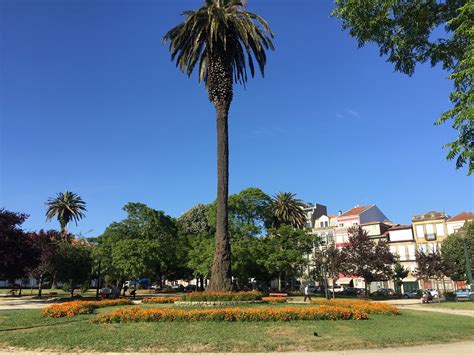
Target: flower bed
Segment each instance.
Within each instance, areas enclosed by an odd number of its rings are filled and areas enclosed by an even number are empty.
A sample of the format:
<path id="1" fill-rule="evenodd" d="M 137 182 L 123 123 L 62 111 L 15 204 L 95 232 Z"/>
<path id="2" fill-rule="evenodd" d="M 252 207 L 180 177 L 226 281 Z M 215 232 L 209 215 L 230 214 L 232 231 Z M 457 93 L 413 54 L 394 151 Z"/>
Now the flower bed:
<path id="1" fill-rule="evenodd" d="M 386 303 L 365 301 L 351 300 L 327 300 L 323 299 L 321 300 L 313 300 L 312 303 L 314 304 L 318 304 L 322 306 L 332 306 L 343 307 L 365 312 L 371 314 L 396 315 L 400 315 L 400 310 L 396 307 Z"/>
<path id="2" fill-rule="evenodd" d="M 92 321 L 96 323 L 139 322 L 178 321 L 281 321 L 304 320 L 346 320 L 353 319 L 358 320 L 367 319 L 367 313 L 346 307 L 320 306 L 318 307 L 296 307 L 274 308 L 236 308 L 202 309 L 187 310 L 177 309 L 149 309 L 129 308 L 117 310 L 106 314 L 100 314 Z"/>
<path id="3" fill-rule="evenodd" d="M 177 301 L 179 299 L 175 297 L 153 297 L 151 298 L 144 298 L 142 301 L 142 303 L 149 304 L 160 304 L 173 303 Z"/>
<path id="4" fill-rule="evenodd" d="M 56 318 L 67 317 L 71 317 L 82 314 L 91 314 L 95 308 L 99 308 L 106 307 L 132 304 L 131 300 L 123 299 L 118 299 L 116 300 L 92 301 L 74 301 L 51 305 L 47 307 L 42 310 L 42 315 L 46 317 Z"/>
<path id="5" fill-rule="evenodd" d="M 253 301 L 261 299 L 262 295 L 260 292 L 254 291 L 246 291 L 244 292 L 194 292 L 183 295 L 180 299 L 181 301 L 190 302 L 198 302 L 221 301 Z"/>
<path id="6" fill-rule="evenodd" d="M 285 303 L 287 302 L 287 298 L 285 297 L 262 297 L 261 301 L 268 303 Z"/>

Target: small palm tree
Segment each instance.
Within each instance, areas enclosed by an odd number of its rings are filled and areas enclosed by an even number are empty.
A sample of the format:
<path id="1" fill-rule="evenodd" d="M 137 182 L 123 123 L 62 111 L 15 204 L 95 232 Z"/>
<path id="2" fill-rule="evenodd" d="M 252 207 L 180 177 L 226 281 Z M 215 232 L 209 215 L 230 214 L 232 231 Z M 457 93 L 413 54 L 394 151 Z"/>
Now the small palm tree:
<path id="1" fill-rule="evenodd" d="M 266 50 L 274 48 L 272 41 L 273 34 L 269 26 L 261 17 L 246 10 L 241 0 L 206 0 L 204 6 L 194 11 L 184 11 L 185 20 L 167 33 L 163 38 L 163 42 L 170 42 L 171 57 L 181 71 L 190 76 L 198 65 L 198 80 L 204 82 L 210 100 L 215 107 L 217 116 L 217 163 L 218 169 L 216 231 L 216 250 L 213 263 L 210 290 L 223 291 L 231 289 L 231 258 L 230 239 L 228 231 L 228 160 L 229 156 L 228 139 L 228 114 L 233 97 L 233 83 L 245 84 L 248 78 L 247 66 L 253 78 L 255 71 L 255 62 L 263 75 L 266 62 Z"/>
<path id="2" fill-rule="evenodd" d="M 46 220 L 50 221 L 56 216 L 60 224 L 62 236 L 66 237 L 68 233 L 67 228 L 68 224 L 72 221 L 76 223 L 85 216 L 84 212 L 87 211 L 86 204 L 78 194 L 69 191 L 62 193 L 58 193 L 55 198 L 49 198 L 47 202 Z"/>
<path id="3" fill-rule="evenodd" d="M 292 226 L 296 228 L 303 228 L 306 222 L 306 217 L 303 209 L 305 205 L 301 200 L 297 199 L 295 194 L 288 192 L 280 192 L 272 197 L 271 207 L 271 211 L 273 219 L 272 223 L 272 227 L 277 228 L 284 224 Z"/>

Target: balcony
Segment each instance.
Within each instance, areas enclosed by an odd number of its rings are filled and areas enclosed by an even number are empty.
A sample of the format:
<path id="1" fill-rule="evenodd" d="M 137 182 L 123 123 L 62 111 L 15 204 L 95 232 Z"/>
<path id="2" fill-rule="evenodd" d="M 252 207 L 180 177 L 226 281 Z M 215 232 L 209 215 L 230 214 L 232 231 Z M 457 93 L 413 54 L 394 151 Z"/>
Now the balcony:
<path id="1" fill-rule="evenodd" d="M 425 238 L 427 241 L 431 241 L 436 240 L 437 236 L 436 233 L 425 233 Z"/>

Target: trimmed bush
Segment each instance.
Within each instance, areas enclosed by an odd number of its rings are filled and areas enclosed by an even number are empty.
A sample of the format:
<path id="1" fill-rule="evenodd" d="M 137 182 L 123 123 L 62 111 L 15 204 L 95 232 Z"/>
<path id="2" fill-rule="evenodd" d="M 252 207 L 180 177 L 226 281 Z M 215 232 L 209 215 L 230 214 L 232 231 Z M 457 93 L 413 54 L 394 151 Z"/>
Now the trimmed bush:
<path id="1" fill-rule="evenodd" d="M 173 303 L 177 301 L 178 301 L 179 298 L 171 297 L 153 297 L 151 298 L 144 298 L 142 301 L 142 303 L 149 304 L 162 304 Z"/>
<path id="2" fill-rule="evenodd" d="M 180 300 L 187 302 L 196 302 L 229 301 L 253 301 L 261 299 L 262 295 L 259 291 L 246 291 L 244 292 L 194 292 L 186 294 L 181 296 Z"/>
<path id="3" fill-rule="evenodd" d="M 234 308 L 200 309 L 183 310 L 181 309 L 151 309 L 129 308 L 117 310 L 106 314 L 101 314 L 94 318 L 93 322 L 98 323 L 139 322 L 182 321 L 281 321 L 304 320 L 350 320 L 348 319 L 360 320 L 367 319 L 367 315 L 365 312 L 345 307 L 321 306 L 317 307 L 295 307 L 273 308 Z"/>
<path id="4" fill-rule="evenodd" d="M 90 301 L 75 301 L 67 302 L 60 304 L 54 304 L 42 309 L 42 315 L 45 317 L 58 318 L 67 317 L 71 317 L 82 314 L 90 314 L 97 308 L 109 307 L 111 306 L 128 305 L 133 304 L 130 300 L 124 299 L 118 299 L 116 300 Z"/>

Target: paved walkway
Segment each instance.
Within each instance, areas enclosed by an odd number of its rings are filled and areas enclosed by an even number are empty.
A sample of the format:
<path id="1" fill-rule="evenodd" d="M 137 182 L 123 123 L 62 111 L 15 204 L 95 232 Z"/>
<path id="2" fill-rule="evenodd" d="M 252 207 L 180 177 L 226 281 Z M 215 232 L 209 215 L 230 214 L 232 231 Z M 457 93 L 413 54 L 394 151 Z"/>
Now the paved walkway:
<path id="1" fill-rule="evenodd" d="M 0 299 L 0 311 L 5 310 L 9 310 L 32 309 L 36 309 L 43 308 L 54 302 L 46 299 L 39 299 L 35 300 L 31 299 L 11 298 L 6 299 Z"/>
<path id="2" fill-rule="evenodd" d="M 416 305 L 407 305 L 405 306 L 397 306 L 401 309 L 406 309 L 419 311 L 432 312 L 442 313 L 454 315 L 458 315 L 465 316 L 474 317 L 474 311 L 470 310 L 452 309 L 439 307 L 435 307 Z"/>
<path id="3" fill-rule="evenodd" d="M 308 352 L 296 352 L 274 353 L 260 353 L 267 355 L 278 355 L 307 354 L 330 355 L 363 355 L 367 354 L 394 355 L 442 355 L 474 355 L 474 342 L 462 342 L 458 343 L 425 345 L 410 347 L 375 349 L 346 350 L 340 351 Z M 90 355 L 96 355 L 100 353 L 92 353 L 87 352 L 73 353 L 47 352 L 19 351 L 12 348 L 8 349 L 0 349 L 0 355 L 14 354 L 17 355 L 50 355 L 67 354 Z M 107 355 L 133 355 L 131 354 L 148 355 L 154 354 L 161 355 L 168 354 L 172 355 L 183 354 L 185 353 L 101 353 Z M 247 355 L 251 353 L 233 353 L 233 355 Z M 213 353 L 217 355 L 232 354 L 230 353 Z"/>

